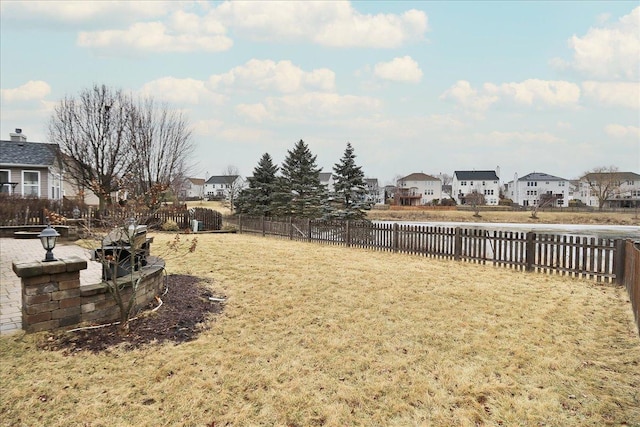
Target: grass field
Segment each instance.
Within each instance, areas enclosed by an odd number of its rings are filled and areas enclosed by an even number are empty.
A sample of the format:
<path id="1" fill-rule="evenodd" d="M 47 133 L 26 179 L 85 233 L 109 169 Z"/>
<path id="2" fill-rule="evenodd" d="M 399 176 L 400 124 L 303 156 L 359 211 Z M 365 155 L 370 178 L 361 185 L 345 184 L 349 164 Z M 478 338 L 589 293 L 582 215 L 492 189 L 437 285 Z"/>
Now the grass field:
<path id="1" fill-rule="evenodd" d="M 625 212 L 575 212 L 541 211 L 537 213 L 538 219 L 531 219 L 531 211 L 481 211 L 481 218 L 474 217 L 472 211 L 445 210 L 432 211 L 426 210 L 383 210 L 373 209 L 367 212 L 367 217 L 372 220 L 424 221 L 476 222 L 519 223 L 549 223 L 582 224 L 627 225 L 635 225 L 640 226 L 640 212 L 631 211 Z M 225 215 L 230 215 L 230 210 L 221 201 L 197 201 L 188 203 L 188 207 L 203 207 L 216 210 Z"/>
<path id="2" fill-rule="evenodd" d="M 153 346 L 128 352 L 118 348 L 106 354 L 72 354 L 39 350 L 37 345 L 47 334 L 0 337 L 0 426 L 348 426 L 567 426 L 640 425 L 640 342 L 624 289 L 580 280 L 418 257 L 233 234 L 202 234 L 195 254 L 167 265 L 170 272 L 201 276 L 214 293 L 228 297 L 225 310 L 196 341 L 176 346 Z M 173 236 L 156 233 L 154 247 L 165 245 Z"/>

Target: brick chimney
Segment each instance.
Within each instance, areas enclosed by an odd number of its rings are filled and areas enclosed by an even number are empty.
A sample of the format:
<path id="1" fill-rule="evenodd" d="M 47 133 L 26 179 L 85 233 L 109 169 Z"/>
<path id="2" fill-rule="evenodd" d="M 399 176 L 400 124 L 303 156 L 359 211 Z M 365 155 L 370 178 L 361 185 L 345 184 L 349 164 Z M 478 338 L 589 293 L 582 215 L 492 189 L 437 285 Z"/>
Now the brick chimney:
<path id="1" fill-rule="evenodd" d="M 19 142 L 25 142 L 28 140 L 27 139 L 26 135 L 22 134 L 22 129 L 18 128 L 16 128 L 14 133 L 10 133 L 10 141 Z"/>

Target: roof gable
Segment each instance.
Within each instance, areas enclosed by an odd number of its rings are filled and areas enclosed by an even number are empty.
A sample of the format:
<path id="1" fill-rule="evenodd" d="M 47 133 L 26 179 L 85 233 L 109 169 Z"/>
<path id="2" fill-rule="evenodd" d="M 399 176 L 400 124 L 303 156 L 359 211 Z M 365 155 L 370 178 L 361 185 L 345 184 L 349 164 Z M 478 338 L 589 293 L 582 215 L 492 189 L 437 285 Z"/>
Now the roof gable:
<path id="1" fill-rule="evenodd" d="M 492 170 L 488 171 L 455 171 L 454 176 L 458 180 L 471 181 L 498 181 L 499 179 L 495 171 Z"/>
<path id="2" fill-rule="evenodd" d="M 205 180 L 200 178 L 187 178 L 192 184 L 197 185 L 203 185 L 205 184 Z"/>
<path id="3" fill-rule="evenodd" d="M 50 166 L 54 164 L 57 156 L 58 148 L 57 144 L 0 140 L 0 165 L 22 165 L 45 166 Z"/>
<path id="4" fill-rule="evenodd" d="M 429 175 L 422 173 L 413 173 L 409 175 L 398 180 L 401 181 L 439 181 L 439 179 Z"/>

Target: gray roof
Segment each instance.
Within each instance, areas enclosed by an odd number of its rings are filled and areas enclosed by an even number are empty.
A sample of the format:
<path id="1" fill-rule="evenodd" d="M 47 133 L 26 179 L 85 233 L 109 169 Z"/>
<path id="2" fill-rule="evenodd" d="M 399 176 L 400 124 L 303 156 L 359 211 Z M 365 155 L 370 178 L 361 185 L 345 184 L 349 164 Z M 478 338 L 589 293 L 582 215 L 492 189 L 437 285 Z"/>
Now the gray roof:
<path id="1" fill-rule="evenodd" d="M 0 165 L 6 166 L 13 165 L 50 166 L 54 164 L 58 150 L 58 144 L 53 144 L 43 143 L 0 140 Z"/>
<path id="2" fill-rule="evenodd" d="M 498 181 L 499 179 L 495 171 L 491 170 L 487 171 L 455 171 L 454 175 L 458 180 L 471 181 L 485 180 L 486 181 Z"/>
<path id="3" fill-rule="evenodd" d="M 566 179 L 544 173 L 533 172 L 533 173 L 528 174 L 518 179 L 518 181 L 567 181 Z"/>
<path id="4" fill-rule="evenodd" d="M 206 184 L 231 184 L 235 182 L 239 177 L 239 175 L 223 175 L 221 176 L 213 176 L 209 177 L 206 181 Z"/>
<path id="5" fill-rule="evenodd" d="M 422 173 L 413 173 L 400 179 L 397 181 L 439 181 L 439 178 L 436 178 L 432 176 Z"/>
<path id="6" fill-rule="evenodd" d="M 320 172 L 318 175 L 320 181 L 328 181 L 331 179 L 332 175 L 332 173 L 330 172 Z"/>

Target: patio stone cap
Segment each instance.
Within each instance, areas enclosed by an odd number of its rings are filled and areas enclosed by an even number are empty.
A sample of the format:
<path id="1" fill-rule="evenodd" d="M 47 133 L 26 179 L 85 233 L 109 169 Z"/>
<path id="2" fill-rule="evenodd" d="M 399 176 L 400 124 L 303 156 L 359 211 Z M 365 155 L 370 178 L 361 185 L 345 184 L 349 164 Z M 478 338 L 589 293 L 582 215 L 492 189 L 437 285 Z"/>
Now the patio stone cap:
<path id="1" fill-rule="evenodd" d="M 82 270 L 87 269 L 87 260 L 77 257 L 70 257 L 65 259 L 59 259 L 55 261 L 48 262 L 38 261 L 20 261 L 12 263 L 12 268 L 16 275 L 22 278 L 53 274 L 58 274 L 68 272 L 76 272 Z"/>

